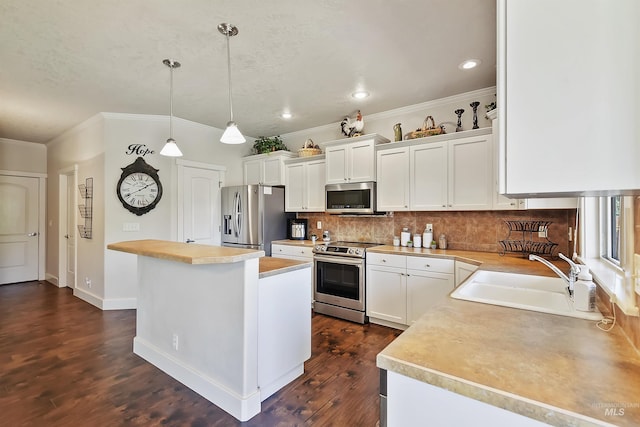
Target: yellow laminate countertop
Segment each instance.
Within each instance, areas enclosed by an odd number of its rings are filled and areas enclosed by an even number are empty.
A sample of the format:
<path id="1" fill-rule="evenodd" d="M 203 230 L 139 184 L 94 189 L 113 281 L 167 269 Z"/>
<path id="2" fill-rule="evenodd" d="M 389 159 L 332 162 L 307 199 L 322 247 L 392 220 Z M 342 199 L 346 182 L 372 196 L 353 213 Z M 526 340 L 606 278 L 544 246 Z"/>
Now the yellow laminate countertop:
<path id="1" fill-rule="evenodd" d="M 640 426 L 640 355 L 617 326 L 609 332 L 600 331 L 592 321 L 448 298 L 431 309 L 377 355 L 377 366 L 552 425 L 561 426 L 582 426 L 603 425 Z M 555 275 L 542 264 L 512 254 L 502 257 L 497 254 L 465 251 L 417 249 L 380 246 L 367 250 L 373 252 L 405 255 L 446 257 L 471 263 L 482 269 L 530 274 Z M 559 261 L 557 265 L 564 271 L 569 269 L 565 262 Z"/>
<path id="2" fill-rule="evenodd" d="M 259 277 L 262 278 L 280 274 L 309 267 L 312 267 L 313 263 L 309 261 L 301 261 L 282 258 L 262 257 L 259 260 Z"/>
<path id="3" fill-rule="evenodd" d="M 151 257 L 190 264 L 209 264 L 232 263 L 243 261 L 264 256 L 265 252 L 261 250 L 244 249 L 189 243 L 148 239 L 150 240 L 140 240 L 126 241 L 108 244 L 107 248 L 113 250 Z"/>

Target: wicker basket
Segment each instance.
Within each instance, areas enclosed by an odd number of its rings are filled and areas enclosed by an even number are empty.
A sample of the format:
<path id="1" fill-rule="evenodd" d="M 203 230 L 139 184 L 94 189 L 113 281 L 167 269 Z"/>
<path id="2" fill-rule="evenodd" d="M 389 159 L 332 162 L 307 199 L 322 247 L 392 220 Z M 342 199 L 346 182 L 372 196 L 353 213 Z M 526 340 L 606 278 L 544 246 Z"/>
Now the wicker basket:
<path id="1" fill-rule="evenodd" d="M 315 148 L 303 148 L 298 150 L 299 157 L 306 157 L 318 155 L 322 153 L 321 149 Z"/>
<path id="2" fill-rule="evenodd" d="M 422 128 L 412 132 L 409 134 L 410 138 L 408 139 L 414 139 L 419 138 L 436 135 L 444 134 L 445 132 L 442 126 L 436 127 L 434 119 L 432 116 L 427 116 L 424 121 Z M 428 124 L 430 120 L 431 124 Z"/>

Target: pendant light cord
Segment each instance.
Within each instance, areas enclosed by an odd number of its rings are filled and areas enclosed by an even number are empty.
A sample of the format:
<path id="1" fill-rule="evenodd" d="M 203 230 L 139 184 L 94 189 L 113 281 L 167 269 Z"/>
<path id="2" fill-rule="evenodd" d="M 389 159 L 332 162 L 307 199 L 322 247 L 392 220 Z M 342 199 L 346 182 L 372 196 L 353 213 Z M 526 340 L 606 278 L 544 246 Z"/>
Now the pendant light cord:
<path id="1" fill-rule="evenodd" d="M 230 30 L 228 27 L 225 32 L 226 36 L 227 44 L 227 53 L 228 75 L 229 98 L 230 120 L 233 123 L 233 118 L 232 95 L 232 89 L 231 74 L 230 51 L 230 47 L 229 34 Z"/>
<path id="2" fill-rule="evenodd" d="M 174 63 L 172 60 L 169 66 L 170 68 L 170 139 L 173 139 L 173 129 L 172 125 L 173 113 L 173 79 Z"/>

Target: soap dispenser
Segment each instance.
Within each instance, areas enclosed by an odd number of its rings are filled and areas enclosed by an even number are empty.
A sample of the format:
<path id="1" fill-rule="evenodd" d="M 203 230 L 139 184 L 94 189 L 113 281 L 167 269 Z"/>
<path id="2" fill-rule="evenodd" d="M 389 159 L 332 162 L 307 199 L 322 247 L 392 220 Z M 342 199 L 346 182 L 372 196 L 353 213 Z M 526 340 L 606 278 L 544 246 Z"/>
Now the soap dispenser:
<path id="1" fill-rule="evenodd" d="M 573 295 L 574 301 L 574 309 L 582 311 L 595 311 L 595 302 L 596 286 L 592 280 L 592 277 L 585 265 L 580 272 L 574 285 L 574 291 Z"/>

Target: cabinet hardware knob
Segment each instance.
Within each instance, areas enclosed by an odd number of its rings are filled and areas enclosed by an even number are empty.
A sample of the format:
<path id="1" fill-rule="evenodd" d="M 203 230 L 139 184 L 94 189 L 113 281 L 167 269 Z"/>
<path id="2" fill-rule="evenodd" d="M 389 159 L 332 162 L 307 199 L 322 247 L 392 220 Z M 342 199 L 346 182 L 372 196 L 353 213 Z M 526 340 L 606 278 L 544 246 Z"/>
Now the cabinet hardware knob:
<path id="1" fill-rule="evenodd" d="M 426 268 L 430 268 L 430 265 L 428 264 L 425 265 Z"/>

